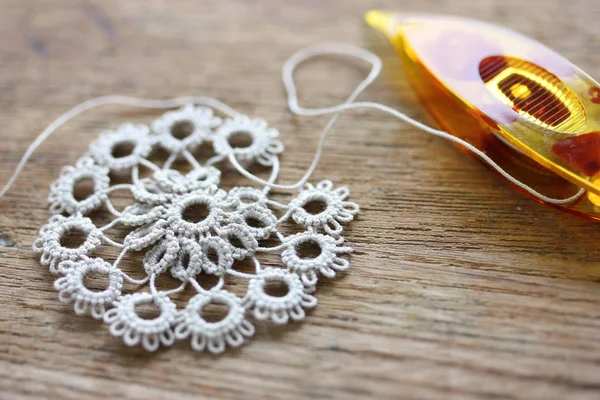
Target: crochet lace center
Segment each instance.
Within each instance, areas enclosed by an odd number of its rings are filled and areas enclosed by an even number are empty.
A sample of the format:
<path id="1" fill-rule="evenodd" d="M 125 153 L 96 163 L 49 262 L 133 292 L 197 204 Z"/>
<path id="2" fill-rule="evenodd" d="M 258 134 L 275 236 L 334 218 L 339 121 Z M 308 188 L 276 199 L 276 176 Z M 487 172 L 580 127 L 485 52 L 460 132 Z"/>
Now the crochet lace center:
<path id="1" fill-rule="evenodd" d="M 163 115 L 148 125 L 126 123 L 113 130 L 103 131 L 74 165 L 64 167 L 59 177 L 50 187 L 49 202 L 52 215 L 32 246 L 40 256 L 40 263 L 57 276 L 54 284 L 61 302 L 73 304 L 75 313 L 104 321 L 112 335 L 119 337 L 129 346 L 140 345 L 150 352 L 179 340 L 188 340 L 193 350 L 220 353 L 229 347 L 238 347 L 253 336 L 257 323 L 284 324 L 305 318 L 307 310 L 316 306 L 315 290 L 321 277 L 332 278 L 349 267 L 348 254 L 353 250 L 344 244 L 343 229 L 359 211 L 358 205 L 348 200 L 349 190 L 326 180 L 314 184 L 306 183 L 287 204 L 273 200 L 269 187 L 237 186 L 225 191 L 221 187 L 222 175 L 235 171 L 228 162 L 232 157 L 245 167 L 255 164 L 271 170 L 270 184 L 276 182 L 279 169 L 279 157 L 284 150 L 278 131 L 264 121 L 239 114 L 217 117 L 211 108 L 189 104 Z M 124 261 L 136 251 L 144 254 L 134 278 L 124 271 Z M 119 211 L 109 196 L 116 191 L 129 193 L 133 203 Z M 201 164 L 193 153 L 204 144 L 211 145 L 214 155 Z M 171 275 L 180 286 L 163 290 L 156 282 L 162 275 Z M 194 293 L 185 304 L 176 304 L 173 298 L 190 287 Z M 166 161 L 159 163 L 150 156 L 157 150 L 167 153 Z M 279 260 L 278 264 L 265 266 L 263 258 L 267 253 Z M 217 320 L 206 310 L 218 306 L 223 311 Z M 128 183 L 115 183 L 111 178 L 116 174 L 128 177 Z M 241 262 L 254 266 L 251 271 L 238 271 Z M 213 281 L 212 288 L 199 284 L 202 277 Z M 109 259 L 105 247 L 113 247 L 116 255 Z M 123 240 L 114 233 L 119 229 L 128 231 Z M 238 296 L 241 281 L 246 294 Z M 235 292 L 230 288 L 232 279 L 237 283 Z M 144 313 L 149 307 L 155 310 L 151 316 Z M 83 196 L 78 189 L 84 185 L 87 191 Z M 187 165 L 184 172 L 178 167 L 182 162 Z M 94 278 L 100 283 L 89 285 Z M 287 225 L 295 229 L 281 229 Z"/>

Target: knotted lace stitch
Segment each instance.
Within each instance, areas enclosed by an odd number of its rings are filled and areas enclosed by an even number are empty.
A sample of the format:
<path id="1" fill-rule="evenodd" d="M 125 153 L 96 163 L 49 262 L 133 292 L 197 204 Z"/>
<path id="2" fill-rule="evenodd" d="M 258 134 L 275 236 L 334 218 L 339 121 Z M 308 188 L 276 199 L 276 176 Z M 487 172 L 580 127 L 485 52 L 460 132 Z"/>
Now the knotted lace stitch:
<path id="1" fill-rule="evenodd" d="M 40 262 L 58 276 L 54 285 L 62 302 L 73 303 L 76 315 L 88 314 L 105 322 L 111 334 L 122 338 L 127 346 L 141 345 L 150 352 L 171 345 L 177 340 L 189 340 L 194 350 L 221 353 L 228 347 L 238 347 L 255 333 L 254 323 L 282 324 L 303 319 L 307 310 L 316 306 L 317 300 L 313 294 L 320 276 L 332 278 L 350 266 L 345 256 L 353 250 L 344 244 L 343 228 L 359 211 L 358 205 L 347 200 L 350 190 L 327 181 L 304 185 L 288 205 L 269 199 L 269 185 L 260 188 L 236 186 L 227 192 L 219 187 L 223 170 L 216 167 L 233 158 L 247 166 L 254 163 L 273 168 L 269 183 L 276 182 L 279 169 L 279 155 L 284 149 L 277 130 L 268 126 L 265 121 L 226 111 L 230 118 L 221 119 L 208 107 L 187 104 L 179 109 L 168 112 L 148 126 L 125 123 L 115 130 L 102 132 L 86 154 L 72 166 L 66 166 L 50 188 L 50 211 L 54 214 L 40 232 L 32 248 L 42 256 Z M 131 251 L 145 251 L 141 269 L 147 276 L 139 281 L 132 278 L 118 267 L 124 256 Z M 129 190 L 135 202 L 119 212 L 108 197 L 112 190 Z M 216 323 L 203 317 L 204 308 L 211 303 L 226 305 L 229 313 Z M 104 290 L 94 292 L 85 286 L 84 279 L 91 273 L 107 276 L 108 284 Z M 205 142 L 212 144 L 215 155 L 202 165 L 190 152 Z M 190 284 L 197 293 L 179 310 L 170 297 L 183 289 Z M 155 281 L 162 274 L 169 274 L 182 282 L 180 287 L 169 290 L 158 290 Z M 247 293 L 239 297 L 227 289 L 228 281 L 233 276 L 247 280 Z M 80 201 L 74 194 L 75 186 L 84 178 L 93 181 L 93 193 Z M 120 248 L 120 255 L 114 260 L 105 260 L 94 254 L 101 245 Z M 116 224 L 132 229 L 121 243 L 107 235 L 107 231 Z M 136 311 L 136 305 L 154 304 L 160 315 L 151 319 L 142 318 Z M 281 264 L 264 268 L 258 258 L 262 253 L 279 253 Z M 113 221 L 99 228 L 88 216 L 93 211 L 109 213 Z M 63 246 L 62 238 L 76 230 L 84 240 L 78 248 Z M 111 185 L 109 174 L 115 171 L 131 174 L 131 184 Z M 156 146 L 170 153 L 163 165 L 156 165 L 148 157 Z M 198 222 L 185 217 L 186 210 L 194 206 L 206 207 L 206 216 Z M 195 279 L 200 274 L 217 276 L 218 282 L 212 289 L 205 289 Z M 255 264 L 254 274 L 235 271 L 234 262 L 249 259 Z M 230 139 L 239 132 L 250 136 L 251 144 L 246 147 L 234 146 Z M 309 243 L 317 247 L 320 253 L 314 257 L 302 257 L 298 247 Z M 269 294 L 265 287 L 274 281 L 288 289 L 282 297 Z M 179 158 L 191 163 L 191 171 L 183 174 L 172 166 Z M 286 223 L 299 225 L 301 232 L 285 236 L 279 228 Z M 132 152 L 121 157 L 115 155 L 115 147 L 128 145 Z M 138 284 L 138 289 L 126 294 L 123 280 Z M 316 212 L 307 211 L 307 205 L 314 202 L 321 204 L 323 208 Z M 140 167 L 152 170 L 151 177 L 140 178 Z M 278 245 L 264 247 L 262 242 L 269 238 L 278 240 Z M 188 135 L 182 138 L 174 131 L 185 125 Z"/>

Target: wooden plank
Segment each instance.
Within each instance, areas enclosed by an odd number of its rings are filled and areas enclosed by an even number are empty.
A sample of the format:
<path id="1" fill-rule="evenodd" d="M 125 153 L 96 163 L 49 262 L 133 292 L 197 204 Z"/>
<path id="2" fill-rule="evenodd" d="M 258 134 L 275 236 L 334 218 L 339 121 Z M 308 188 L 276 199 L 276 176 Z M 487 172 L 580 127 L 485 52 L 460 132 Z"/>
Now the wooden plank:
<path id="1" fill-rule="evenodd" d="M 153 354 L 126 347 L 95 320 L 75 316 L 70 306 L 59 304 L 50 275 L 29 248 L 48 216 L 46 198 L 49 186 L 62 167 L 80 156 L 97 132 L 128 120 L 148 121 L 157 114 L 107 107 L 85 114 L 61 130 L 38 150 L 12 190 L 0 202 L 0 398 L 156 398 L 161 397 L 235 399 L 315 398 L 348 399 L 383 398 L 471 399 L 484 398 L 596 399 L 600 397 L 600 253 L 598 226 L 544 207 L 505 187 L 497 178 L 449 144 L 417 131 L 374 111 L 355 111 L 343 116 L 328 142 L 314 180 L 326 178 L 349 187 L 363 211 L 345 235 L 356 251 L 351 258 L 351 269 L 339 279 L 320 285 L 319 305 L 304 322 L 284 328 L 260 327 L 255 338 L 245 347 L 218 357 L 193 353 L 186 342 Z M 284 60 L 300 47 L 329 40 L 368 46 L 384 56 L 387 71 L 362 98 L 382 102 L 428 121 L 401 75 L 395 72 L 395 61 L 385 43 L 370 40 L 360 19 L 368 4 L 357 0 L 320 2 L 240 1 L 40 1 L 0 0 L 0 182 L 5 182 L 28 144 L 47 123 L 73 105 L 90 97 L 115 93 L 152 97 L 198 94 L 217 97 L 243 112 L 261 117 L 280 130 L 288 151 L 283 155 L 282 181 L 295 181 L 310 162 L 319 131 L 328 119 L 295 117 L 287 111 L 279 71 Z M 600 77 L 600 3 L 594 0 L 426 1 L 409 3 L 380 1 L 381 8 L 458 14 L 495 22 L 531 35 L 558 50 L 594 76 Z M 321 107 L 341 101 L 367 73 L 359 63 L 331 59 L 316 61 L 297 72 L 301 102 Z"/>

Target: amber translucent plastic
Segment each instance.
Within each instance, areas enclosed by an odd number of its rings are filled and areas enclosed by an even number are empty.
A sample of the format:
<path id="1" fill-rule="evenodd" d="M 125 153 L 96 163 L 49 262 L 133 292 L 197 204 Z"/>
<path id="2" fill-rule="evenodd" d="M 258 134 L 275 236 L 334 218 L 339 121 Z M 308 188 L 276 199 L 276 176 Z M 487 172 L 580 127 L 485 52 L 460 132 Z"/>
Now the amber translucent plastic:
<path id="1" fill-rule="evenodd" d="M 483 22 L 448 16 L 370 11 L 365 16 L 366 22 L 385 35 L 402 61 L 405 73 L 422 102 L 438 123 L 448 132 L 467 141 L 486 153 L 513 176 L 547 196 L 555 198 L 567 198 L 584 187 L 589 193 L 576 202 L 566 205 L 547 204 L 566 211 L 600 221 L 600 85 L 578 68 L 559 54 L 539 43 L 516 32 Z"/>

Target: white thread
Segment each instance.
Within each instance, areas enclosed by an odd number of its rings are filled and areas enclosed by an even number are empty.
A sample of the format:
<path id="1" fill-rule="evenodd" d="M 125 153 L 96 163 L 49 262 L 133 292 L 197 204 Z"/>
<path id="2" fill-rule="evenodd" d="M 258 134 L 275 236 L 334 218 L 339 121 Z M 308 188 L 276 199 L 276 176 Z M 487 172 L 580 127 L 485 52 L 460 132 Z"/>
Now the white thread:
<path id="1" fill-rule="evenodd" d="M 469 143 L 446 132 L 432 128 L 407 116 L 399 111 L 378 103 L 353 101 L 379 76 L 381 69 L 381 59 L 366 49 L 344 44 L 328 43 L 302 49 L 287 59 L 282 69 L 283 83 L 288 95 L 287 99 L 289 110 L 298 115 L 311 116 L 334 114 L 320 135 L 319 143 L 311 164 L 301 179 L 294 184 L 284 185 L 275 184 L 272 180 L 265 181 L 250 173 L 240 164 L 233 152 L 229 152 L 229 160 L 243 176 L 267 187 L 286 190 L 301 187 L 310 177 L 318 165 L 327 135 L 339 118 L 343 111 L 362 108 L 371 108 L 385 112 L 427 133 L 443 138 L 463 146 L 486 162 L 510 182 L 534 196 L 552 204 L 567 204 L 577 200 L 586 190 L 581 188 L 574 196 L 563 199 L 555 199 L 544 195 L 510 175 L 483 152 Z M 354 90 L 344 103 L 329 107 L 312 109 L 299 106 L 293 73 L 298 65 L 313 57 L 333 54 L 351 56 L 364 60 L 372 65 L 370 73 Z M 233 117 L 240 116 L 238 112 L 216 99 L 201 96 L 195 97 L 186 97 L 164 100 L 143 99 L 123 96 L 104 96 L 83 102 L 58 118 L 43 131 L 29 147 L 6 185 L 0 192 L 0 198 L 10 189 L 32 154 L 42 142 L 63 124 L 83 112 L 101 105 L 118 104 L 149 108 L 169 108 L 191 102 L 211 106 Z M 272 160 L 267 157 L 267 163 Z"/>
<path id="2" fill-rule="evenodd" d="M 512 176 L 497 164 L 483 152 L 466 141 L 451 135 L 444 131 L 434 129 L 405 115 L 399 111 L 378 103 L 368 102 L 359 102 L 353 103 L 354 99 L 364 91 L 377 77 L 381 70 L 381 61 L 376 55 L 365 49 L 349 45 L 331 43 L 318 45 L 300 50 L 287 59 L 282 70 L 283 83 L 288 95 L 287 99 L 290 111 L 298 115 L 307 116 L 316 116 L 330 114 L 335 114 L 321 133 L 319 144 L 312 163 L 302 179 L 295 184 L 289 185 L 271 185 L 271 187 L 281 189 L 291 189 L 301 186 L 311 175 L 316 168 L 321 154 L 324 142 L 329 132 L 343 111 L 362 108 L 370 108 L 379 110 L 387 113 L 425 132 L 448 140 L 463 146 L 478 156 L 513 184 L 533 195 L 551 204 L 567 204 L 576 200 L 585 193 L 585 189 L 581 189 L 573 196 L 563 199 L 554 199 L 540 193 Z M 297 93 L 293 74 L 298 65 L 314 57 L 333 54 L 352 56 L 372 64 L 372 68 L 367 78 L 361 82 L 344 103 L 330 107 L 311 109 L 301 107 L 298 102 Z M 243 175 L 262 185 L 267 183 L 254 176 L 254 180 L 249 173 Z M 243 168 L 237 164 L 236 168 Z"/>
<path id="3" fill-rule="evenodd" d="M 333 43 L 328 43 L 302 49 L 287 59 L 282 69 L 283 83 L 288 95 L 288 107 L 295 115 L 312 116 L 334 114 L 320 135 L 319 143 L 311 164 L 301 179 L 293 184 L 283 185 L 261 179 L 247 171 L 237 160 L 238 153 L 229 152 L 228 157 L 233 165 L 243 176 L 267 187 L 287 190 L 299 188 L 308 180 L 318 165 L 327 135 L 339 118 L 343 111 L 362 108 L 369 108 L 383 111 L 425 132 L 448 140 L 463 146 L 478 156 L 513 184 L 545 202 L 553 204 L 567 204 L 576 200 L 585 193 L 585 189 L 581 189 L 573 196 L 563 199 L 549 198 L 512 176 L 483 152 L 469 143 L 446 132 L 432 128 L 407 116 L 399 111 L 378 103 L 353 101 L 379 76 L 381 69 L 381 59 L 366 49 L 350 45 Z M 344 103 L 329 107 L 312 109 L 302 107 L 298 104 L 297 91 L 293 77 L 293 73 L 298 65 L 313 57 L 333 54 L 351 56 L 364 60 L 372 65 L 370 73 L 354 90 Z M 83 102 L 58 118 L 43 131 L 29 147 L 6 185 L 0 192 L 0 198 L 8 191 L 37 147 L 60 126 L 81 113 L 101 105 L 118 104 L 148 108 L 170 108 L 191 102 L 215 107 L 226 114 L 235 117 L 240 116 L 238 112 L 218 100 L 207 97 L 185 97 L 166 100 L 144 99 L 122 96 L 104 96 Z M 274 161 L 267 156 L 261 163 Z"/>

